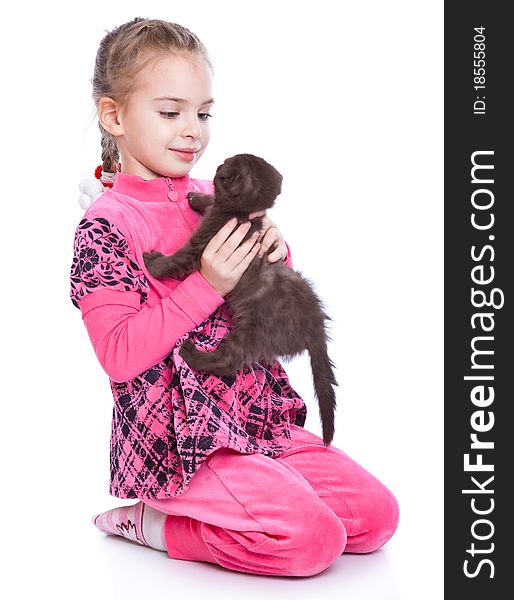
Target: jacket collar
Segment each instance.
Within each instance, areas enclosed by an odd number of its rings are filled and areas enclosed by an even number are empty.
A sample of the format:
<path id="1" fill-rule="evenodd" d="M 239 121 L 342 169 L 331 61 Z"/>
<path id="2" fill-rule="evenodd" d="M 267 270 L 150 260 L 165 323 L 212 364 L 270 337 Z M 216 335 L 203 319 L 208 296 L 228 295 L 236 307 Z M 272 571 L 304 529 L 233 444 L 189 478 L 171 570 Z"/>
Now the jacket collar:
<path id="1" fill-rule="evenodd" d="M 146 180 L 139 176 L 121 172 L 117 172 L 114 183 L 111 190 L 134 198 L 141 201 L 159 202 L 163 202 L 171 200 L 184 199 L 187 192 L 190 188 L 190 179 L 189 175 L 175 178 L 167 177 L 162 177 Z"/>

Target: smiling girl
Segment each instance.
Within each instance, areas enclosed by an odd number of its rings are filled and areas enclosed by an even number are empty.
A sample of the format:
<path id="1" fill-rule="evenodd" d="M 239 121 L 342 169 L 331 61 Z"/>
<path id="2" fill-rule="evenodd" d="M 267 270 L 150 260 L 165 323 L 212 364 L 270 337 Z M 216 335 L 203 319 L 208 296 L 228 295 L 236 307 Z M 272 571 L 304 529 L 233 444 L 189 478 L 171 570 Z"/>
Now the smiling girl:
<path id="1" fill-rule="evenodd" d="M 101 178 L 108 188 L 90 205 L 76 230 L 71 278 L 71 299 L 80 312 L 99 361 L 108 375 L 114 399 L 110 451 L 110 495 L 139 502 L 109 510 L 92 518 L 99 530 L 166 552 L 170 558 L 216 563 L 228 569 L 255 574 L 305 576 L 322 572 L 344 552 L 368 553 L 382 546 L 393 534 L 398 524 L 398 506 L 390 490 L 335 446 L 325 447 L 321 438 L 305 429 L 306 405 L 292 387 L 280 362 L 245 367 L 233 377 L 219 377 L 189 368 L 178 352 L 193 330 L 206 350 L 215 349 L 233 325 L 224 300 L 256 255 L 275 247 L 265 260 L 283 260 L 292 268 L 291 253 L 276 225 L 264 214 L 261 234 L 241 244 L 250 225 L 225 224 L 206 247 L 201 259 L 201 269 L 182 280 L 155 280 L 146 270 L 142 254 L 155 248 L 170 255 L 189 239 L 202 217 L 187 204 L 188 191 L 213 192 L 212 182 L 189 178 L 189 172 L 206 150 L 210 138 L 209 125 L 213 105 L 212 66 L 201 40 L 183 26 L 161 20 L 137 18 L 110 31 L 99 44 L 92 84 L 102 143 Z"/>

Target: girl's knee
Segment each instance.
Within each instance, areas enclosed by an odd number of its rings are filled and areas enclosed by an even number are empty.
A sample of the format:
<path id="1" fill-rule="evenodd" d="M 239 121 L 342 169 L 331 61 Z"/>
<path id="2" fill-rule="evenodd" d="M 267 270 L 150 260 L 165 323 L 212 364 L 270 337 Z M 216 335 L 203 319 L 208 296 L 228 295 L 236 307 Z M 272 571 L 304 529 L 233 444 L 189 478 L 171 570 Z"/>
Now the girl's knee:
<path id="1" fill-rule="evenodd" d="M 290 562 L 287 575 L 300 576 L 309 576 L 317 574 L 328 568 L 344 551 L 347 541 L 346 529 L 337 515 L 324 505 L 315 514 L 305 514 L 303 525 L 299 533 L 291 539 L 291 547 Z"/>
<path id="2" fill-rule="evenodd" d="M 399 508 L 397 500 L 390 490 L 377 481 L 377 485 L 371 491 L 366 503 L 362 521 L 363 529 L 362 533 L 357 533 L 354 540 L 348 542 L 348 551 L 352 552 L 365 553 L 372 552 L 382 547 L 392 536 L 397 529 L 399 518 Z"/>

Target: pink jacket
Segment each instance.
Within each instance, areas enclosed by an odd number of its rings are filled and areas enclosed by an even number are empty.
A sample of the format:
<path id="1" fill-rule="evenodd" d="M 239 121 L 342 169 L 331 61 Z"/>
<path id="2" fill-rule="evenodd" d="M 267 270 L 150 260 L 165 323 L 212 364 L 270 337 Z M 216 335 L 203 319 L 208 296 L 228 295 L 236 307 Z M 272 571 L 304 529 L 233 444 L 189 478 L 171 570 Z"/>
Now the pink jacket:
<path id="1" fill-rule="evenodd" d="M 173 279 L 155 280 L 146 269 L 141 254 L 154 248 L 168 255 L 184 244 L 201 220 L 201 215 L 190 208 L 186 196 L 188 191 L 213 192 L 212 182 L 191 179 L 162 177 L 147 181 L 137 176 L 118 172 L 113 188 L 105 192 L 86 212 L 76 231 L 71 276 L 71 300 L 81 311 L 83 320 L 100 363 L 110 378 L 114 399 L 113 421 L 111 435 L 111 494 L 121 498 L 134 497 L 168 497 L 185 491 L 191 477 L 206 456 L 219 447 L 233 447 L 243 452 L 261 451 L 273 454 L 283 449 L 288 437 L 289 411 L 299 425 L 305 420 L 305 404 L 288 385 L 287 377 L 278 363 L 263 369 L 268 371 L 257 378 L 255 369 L 240 374 L 238 391 L 231 382 L 223 393 L 233 399 L 221 419 L 229 429 L 236 415 L 239 421 L 235 435 L 224 434 L 220 423 L 201 457 L 196 456 L 189 473 L 183 471 L 181 449 L 195 437 L 188 429 L 189 408 L 183 405 L 185 390 L 204 389 L 205 383 L 180 360 L 177 345 L 193 331 L 205 334 L 217 318 L 222 326 L 214 329 L 207 343 L 218 342 L 230 329 L 230 320 L 223 297 L 196 271 L 181 282 Z M 267 440 L 248 434 L 248 427 L 237 405 L 243 380 L 246 386 L 258 385 L 254 391 L 259 401 L 280 402 L 280 414 L 287 418 L 278 420 Z M 282 392 L 278 396 L 269 377 L 271 371 L 280 382 Z M 146 448 L 149 438 L 156 437 L 157 449 Z M 165 412 L 174 423 L 174 428 L 162 418 Z M 292 266 L 289 248 L 285 263 Z M 181 440 L 177 431 L 182 426 L 185 436 Z"/>

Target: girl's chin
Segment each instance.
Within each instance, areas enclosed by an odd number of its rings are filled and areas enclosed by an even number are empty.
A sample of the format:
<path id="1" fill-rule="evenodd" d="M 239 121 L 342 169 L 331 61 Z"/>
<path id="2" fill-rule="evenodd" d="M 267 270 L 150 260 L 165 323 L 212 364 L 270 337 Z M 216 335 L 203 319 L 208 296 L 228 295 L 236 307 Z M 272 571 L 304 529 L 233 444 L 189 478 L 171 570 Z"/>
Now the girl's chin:
<path id="1" fill-rule="evenodd" d="M 171 169 L 166 172 L 163 176 L 175 178 L 184 177 L 188 175 L 191 169 Z"/>
<path id="2" fill-rule="evenodd" d="M 161 177 L 169 177 L 176 178 L 183 177 L 189 174 L 192 168 L 195 163 L 186 166 L 178 164 L 169 164 L 163 165 L 159 167 L 156 166 L 157 171 Z"/>
<path id="3" fill-rule="evenodd" d="M 175 177 L 187 175 L 192 169 L 197 162 L 197 159 L 190 161 L 184 161 L 180 159 L 174 159 L 169 164 L 169 171 L 177 173 L 169 176 L 175 176 Z"/>

